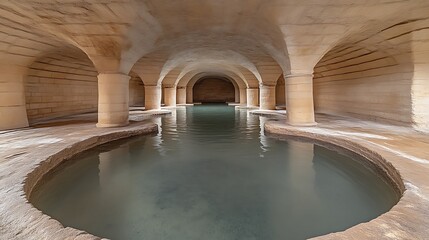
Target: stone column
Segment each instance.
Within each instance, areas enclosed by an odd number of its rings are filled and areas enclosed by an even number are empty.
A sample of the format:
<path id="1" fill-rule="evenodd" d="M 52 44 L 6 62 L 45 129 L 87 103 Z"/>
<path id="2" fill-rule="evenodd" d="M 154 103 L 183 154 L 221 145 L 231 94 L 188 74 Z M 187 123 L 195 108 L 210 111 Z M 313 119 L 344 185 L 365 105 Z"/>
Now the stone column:
<path id="1" fill-rule="evenodd" d="M 180 86 L 178 86 L 177 89 L 177 104 L 186 104 L 186 87 Z"/>
<path id="2" fill-rule="evenodd" d="M 314 110 L 313 93 L 313 74 L 303 74 L 301 75 L 291 75 L 285 76 L 286 105 L 288 123 L 292 125 L 303 126 L 311 126 L 316 125 L 315 118 Z"/>
<path id="3" fill-rule="evenodd" d="M 175 107 L 176 105 L 176 87 L 174 86 L 170 87 L 165 87 L 164 90 L 165 95 L 164 99 L 165 105 L 171 107 Z"/>
<path id="4" fill-rule="evenodd" d="M 187 87 L 186 90 L 186 103 L 191 104 L 193 103 L 193 88 Z"/>
<path id="5" fill-rule="evenodd" d="M 130 77 L 127 75 L 119 73 L 115 74 L 98 74 L 98 120 L 97 127 L 115 127 L 124 126 L 128 124 L 129 111 L 129 81 Z"/>
<path id="6" fill-rule="evenodd" d="M 27 68 L 14 66 L 2 65 L 0 67 L 0 130 L 12 129 L 17 128 L 25 127 L 29 126 L 26 109 L 24 79 L 26 75 Z"/>
<path id="7" fill-rule="evenodd" d="M 275 93 L 276 91 L 275 86 L 269 85 L 262 85 L 261 83 L 260 88 L 260 99 L 259 97 L 260 109 L 263 110 L 275 110 L 276 102 L 276 97 L 275 99 L 276 94 Z"/>
<path id="8" fill-rule="evenodd" d="M 257 107 L 258 105 L 258 88 L 247 88 L 247 107 Z"/>
<path id="9" fill-rule="evenodd" d="M 160 85 L 145 85 L 145 110 L 161 109 L 161 94 L 162 90 Z"/>
<path id="10" fill-rule="evenodd" d="M 240 105 L 242 106 L 246 106 L 247 102 L 247 92 L 246 88 L 239 88 L 240 96 Z"/>

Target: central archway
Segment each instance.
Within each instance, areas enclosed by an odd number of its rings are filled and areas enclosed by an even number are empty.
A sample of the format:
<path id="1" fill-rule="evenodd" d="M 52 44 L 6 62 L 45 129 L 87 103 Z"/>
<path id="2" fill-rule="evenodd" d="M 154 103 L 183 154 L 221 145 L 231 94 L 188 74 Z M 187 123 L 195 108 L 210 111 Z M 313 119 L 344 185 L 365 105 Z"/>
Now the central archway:
<path id="1" fill-rule="evenodd" d="M 220 77 L 205 77 L 198 80 L 193 87 L 193 96 L 194 102 L 209 103 L 226 103 L 235 101 L 235 88 L 233 84 L 229 79 Z"/>

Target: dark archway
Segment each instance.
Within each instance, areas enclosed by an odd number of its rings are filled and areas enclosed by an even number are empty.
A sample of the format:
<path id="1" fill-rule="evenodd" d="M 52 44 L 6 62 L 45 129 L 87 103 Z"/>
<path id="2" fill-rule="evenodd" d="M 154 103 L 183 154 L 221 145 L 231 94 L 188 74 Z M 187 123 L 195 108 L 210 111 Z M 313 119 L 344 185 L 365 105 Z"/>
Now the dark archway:
<path id="1" fill-rule="evenodd" d="M 230 80 L 226 78 L 214 77 L 206 77 L 198 80 L 195 84 L 193 88 L 193 96 L 194 102 L 209 103 L 220 103 L 235 102 L 235 89 L 233 84 Z"/>

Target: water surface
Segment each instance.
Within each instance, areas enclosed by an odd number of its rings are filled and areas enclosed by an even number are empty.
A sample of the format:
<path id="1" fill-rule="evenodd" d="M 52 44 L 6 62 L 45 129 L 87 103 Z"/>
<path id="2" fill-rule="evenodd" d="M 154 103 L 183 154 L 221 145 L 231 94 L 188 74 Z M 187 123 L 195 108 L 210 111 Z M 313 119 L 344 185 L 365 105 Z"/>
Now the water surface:
<path id="1" fill-rule="evenodd" d="M 180 240 L 263 239 L 303 239 L 346 229 L 356 224 L 370 220 L 387 211 L 397 202 L 398 198 L 392 188 L 344 151 L 332 150 L 310 143 L 290 140 L 284 141 L 264 135 L 262 127 L 267 118 L 251 115 L 245 110 L 236 110 L 232 107 L 220 106 L 197 106 L 177 109 L 171 116 L 153 117 L 153 121 L 160 125 L 160 131 L 158 135 L 137 137 L 100 146 L 79 155 L 52 174 L 30 199 L 36 207 L 59 221 L 64 225 L 84 230 L 95 235 L 115 239 L 145 239 L 149 240 L 168 239 Z"/>

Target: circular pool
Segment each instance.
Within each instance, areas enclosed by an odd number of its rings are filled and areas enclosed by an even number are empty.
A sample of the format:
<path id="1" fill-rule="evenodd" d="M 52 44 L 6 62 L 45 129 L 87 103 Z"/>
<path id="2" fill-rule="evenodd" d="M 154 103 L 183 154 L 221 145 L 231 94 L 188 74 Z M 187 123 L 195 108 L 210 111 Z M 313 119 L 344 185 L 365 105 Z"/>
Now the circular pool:
<path id="1" fill-rule="evenodd" d="M 105 144 L 84 152 L 65 162 L 45 176 L 30 198 L 32 204 L 64 225 L 84 230 L 92 234 L 113 239 L 303 239 L 344 230 L 359 223 L 366 222 L 388 211 L 399 199 L 397 192 L 371 169 L 364 164 L 366 160 L 348 151 L 331 147 L 323 147 L 313 143 L 290 140 L 282 140 L 267 136 L 262 132 L 266 117 L 252 115 L 247 111 L 225 106 L 208 105 L 174 109 L 172 115 L 151 119 L 161 126 L 157 135 L 137 137 Z"/>

